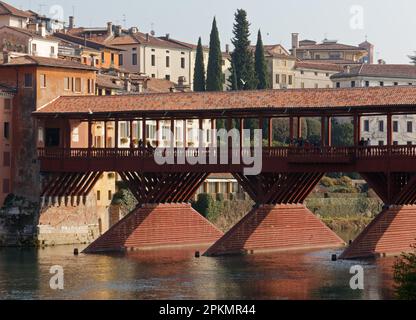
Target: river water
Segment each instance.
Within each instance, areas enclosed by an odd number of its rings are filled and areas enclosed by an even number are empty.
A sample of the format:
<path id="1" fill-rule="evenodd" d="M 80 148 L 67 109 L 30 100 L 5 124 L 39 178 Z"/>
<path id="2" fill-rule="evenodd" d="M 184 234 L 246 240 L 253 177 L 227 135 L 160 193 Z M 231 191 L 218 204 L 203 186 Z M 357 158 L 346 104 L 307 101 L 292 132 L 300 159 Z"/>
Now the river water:
<path id="1" fill-rule="evenodd" d="M 139 300 L 152 299 L 250 299 L 264 299 L 268 300 L 281 299 L 393 299 L 392 265 L 395 260 L 389 258 L 376 261 L 331 261 L 331 254 L 342 252 L 335 250 L 322 250 L 214 258 L 202 257 L 198 259 L 194 257 L 194 251 L 186 250 L 173 250 L 154 252 L 139 252 L 126 255 L 73 255 L 73 246 L 41 249 L 0 249 L 0 299 L 135 299 Z M 359 264 L 365 269 L 364 290 L 352 290 L 349 284 L 351 276 L 350 267 Z M 64 271 L 64 290 L 55 291 L 50 288 L 50 268 L 55 265 L 62 266 Z"/>

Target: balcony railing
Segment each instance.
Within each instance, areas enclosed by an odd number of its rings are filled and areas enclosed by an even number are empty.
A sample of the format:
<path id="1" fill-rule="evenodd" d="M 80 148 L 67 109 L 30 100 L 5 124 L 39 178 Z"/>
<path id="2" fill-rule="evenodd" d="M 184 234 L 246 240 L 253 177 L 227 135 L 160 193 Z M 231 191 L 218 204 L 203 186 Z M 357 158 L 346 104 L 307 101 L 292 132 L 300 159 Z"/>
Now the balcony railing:
<path id="1" fill-rule="evenodd" d="M 177 148 L 161 150 L 146 148 L 90 148 L 38 148 L 38 155 L 39 159 L 57 160 L 70 159 L 98 159 L 121 158 L 152 159 L 156 155 L 167 157 L 183 158 L 196 157 L 218 157 L 247 156 L 255 156 L 255 151 L 250 148 L 227 150 L 219 149 Z M 303 162 L 322 160 L 337 161 L 351 161 L 361 159 L 381 159 L 389 157 L 407 157 L 416 158 L 416 146 L 376 146 L 372 147 L 283 147 L 263 148 L 262 153 L 263 159 L 284 159 Z"/>

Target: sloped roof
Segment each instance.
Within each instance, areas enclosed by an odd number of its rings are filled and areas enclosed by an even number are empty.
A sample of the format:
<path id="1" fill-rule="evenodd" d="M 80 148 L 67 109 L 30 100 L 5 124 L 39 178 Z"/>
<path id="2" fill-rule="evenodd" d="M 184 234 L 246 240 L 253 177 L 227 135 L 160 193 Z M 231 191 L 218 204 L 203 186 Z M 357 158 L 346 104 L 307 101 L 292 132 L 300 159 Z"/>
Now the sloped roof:
<path id="1" fill-rule="evenodd" d="M 2 10 L 0 10 L 0 15 L 8 14 L 19 17 L 29 18 L 32 15 L 26 11 L 20 10 L 2 1 L 0 1 L 0 9 L 4 9 Z"/>
<path id="2" fill-rule="evenodd" d="M 62 59 L 58 59 L 42 57 L 30 56 L 21 56 L 23 57 L 12 58 L 10 62 L 6 63 L 0 64 L 0 68 L 3 67 L 9 67 L 18 66 L 33 65 L 38 66 L 53 67 L 58 68 L 77 69 L 84 70 L 97 71 L 97 69 L 93 67 L 82 64 L 74 61 Z"/>
<path id="3" fill-rule="evenodd" d="M 343 70 L 343 66 L 337 64 L 329 63 L 324 63 L 308 61 L 297 61 L 295 65 L 296 68 L 317 70 L 330 71 L 339 72 Z"/>
<path id="4" fill-rule="evenodd" d="M 122 49 L 109 45 L 91 40 L 87 38 L 87 39 L 82 38 L 74 35 L 62 33 L 63 32 L 58 32 L 54 33 L 55 37 L 71 42 L 87 47 L 97 50 L 104 49 L 108 49 L 116 51 L 123 51 Z"/>
<path id="5" fill-rule="evenodd" d="M 59 42 L 60 40 L 52 36 L 48 35 L 44 37 L 43 37 L 34 31 L 28 29 L 24 29 L 15 27 L 7 26 L 2 26 L 1 25 L 0 30 L 4 30 L 6 29 L 14 31 L 28 36 L 35 39 L 49 40 L 50 41 Z"/>
<path id="6" fill-rule="evenodd" d="M 351 67 L 349 72 L 345 71 L 339 73 L 332 76 L 333 79 L 346 78 L 361 76 L 368 77 L 393 78 L 416 79 L 416 66 L 412 65 L 388 64 L 363 64 L 359 66 Z"/>
<path id="7" fill-rule="evenodd" d="M 340 108 L 383 107 L 412 106 L 416 107 L 416 87 L 412 86 L 396 87 L 351 88 L 337 89 L 302 89 L 249 91 L 190 93 L 175 93 L 111 96 L 100 97 L 96 96 L 75 96 L 61 97 L 41 108 L 34 114 L 79 114 L 88 115 L 89 111 L 98 114 L 146 112 L 150 113 L 161 112 L 181 112 L 208 113 L 232 111 L 238 112 L 251 111 L 271 111 L 285 113 L 291 109 L 299 110 L 318 109 L 327 110 L 331 108 Z"/>

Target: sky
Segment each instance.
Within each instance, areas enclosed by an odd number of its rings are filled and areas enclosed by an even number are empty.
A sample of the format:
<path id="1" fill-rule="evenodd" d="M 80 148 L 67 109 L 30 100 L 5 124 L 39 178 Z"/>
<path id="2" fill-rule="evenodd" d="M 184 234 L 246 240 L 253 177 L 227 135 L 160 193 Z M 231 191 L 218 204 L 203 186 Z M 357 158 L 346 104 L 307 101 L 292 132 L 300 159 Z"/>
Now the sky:
<path id="1" fill-rule="evenodd" d="M 155 31 L 158 36 L 169 33 L 172 38 L 188 42 L 196 43 L 200 35 L 204 44 L 208 44 L 213 16 L 216 16 L 221 39 L 222 47 L 231 43 L 234 14 L 238 8 L 246 9 L 251 26 L 251 41 L 255 43 L 258 29 L 262 30 L 264 44 L 281 44 L 290 49 L 292 32 L 298 32 L 301 38 L 321 41 L 326 38 L 355 46 L 367 39 L 375 45 L 375 59 L 383 59 L 388 63 L 409 63 L 408 55 L 416 51 L 416 38 L 413 34 L 416 29 L 416 1 L 412 0 L 263 0 L 210 0 L 206 1 L 194 0 L 138 0 L 134 1 L 128 0 L 107 1 L 100 0 L 5 0 L 20 9 L 30 9 L 51 16 L 63 17 L 66 22 L 69 16 L 75 14 L 75 25 L 92 27 L 105 26 L 108 21 L 128 27 L 135 26 L 142 32 Z"/>

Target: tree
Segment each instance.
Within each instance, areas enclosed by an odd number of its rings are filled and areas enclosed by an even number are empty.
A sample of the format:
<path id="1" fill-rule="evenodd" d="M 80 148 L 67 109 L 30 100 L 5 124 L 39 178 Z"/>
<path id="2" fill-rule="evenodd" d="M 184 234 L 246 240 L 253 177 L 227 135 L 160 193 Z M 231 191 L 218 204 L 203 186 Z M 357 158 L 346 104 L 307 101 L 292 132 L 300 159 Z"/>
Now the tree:
<path id="1" fill-rule="evenodd" d="M 258 89 L 268 89 L 269 87 L 269 80 L 266 61 L 265 59 L 265 55 L 262 37 L 260 29 L 258 32 L 258 36 L 255 54 L 255 69 L 258 83 L 257 88 Z"/>
<path id="2" fill-rule="evenodd" d="M 353 146 L 354 144 L 354 125 L 351 123 L 334 123 L 333 127 L 332 136 L 333 145 L 336 146 Z"/>
<path id="3" fill-rule="evenodd" d="M 412 64 L 416 65 L 416 55 L 412 55 L 414 56 L 408 56 L 410 59 Z"/>
<path id="4" fill-rule="evenodd" d="M 206 91 L 223 91 L 223 85 L 222 60 L 222 56 L 220 44 L 219 34 L 215 16 L 214 18 L 210 38 L 209 59 L 207 71 Z"/>
<path id="5" fill-rule="evenodd" d="M 253 55 L 250 46 L 250 39 L 249 41 L 250 34 L 249 29 L 250 25 L 247 19 L 247 13 L 242 9 L 238 9 L 235 15 L 235 23 L 233 29 L 234 36 L 232 40 L 235 49 L 231 55 L 232 59 L 232 69 L 230 83 L 233 84 L 234 71 L 236 75 L 237 85 L 238 90 L 252 90 L 257 88 L 257 83 L 258 83 L 255 72 Z"/>
<path id="6" fill-rule="evenodd" d="M 396 262 L 394 266 L 394 278 L 396 285 L 396 290 L 397 298 L 404 300 L 416 300 L 416 254 L 412 253 L 410 254 L 403 254 Z"/>
<path id="7" fill-rule="evenodd" d="M 206 88 L 205 69 L 202 42 L 201 38 L 199 38 L 196 55 L 195 65 L 194 72 L 194 81 L 193 79 L 194 87 L 194 91 L 199 92 L 203 92 L 207 89 Z"/>

